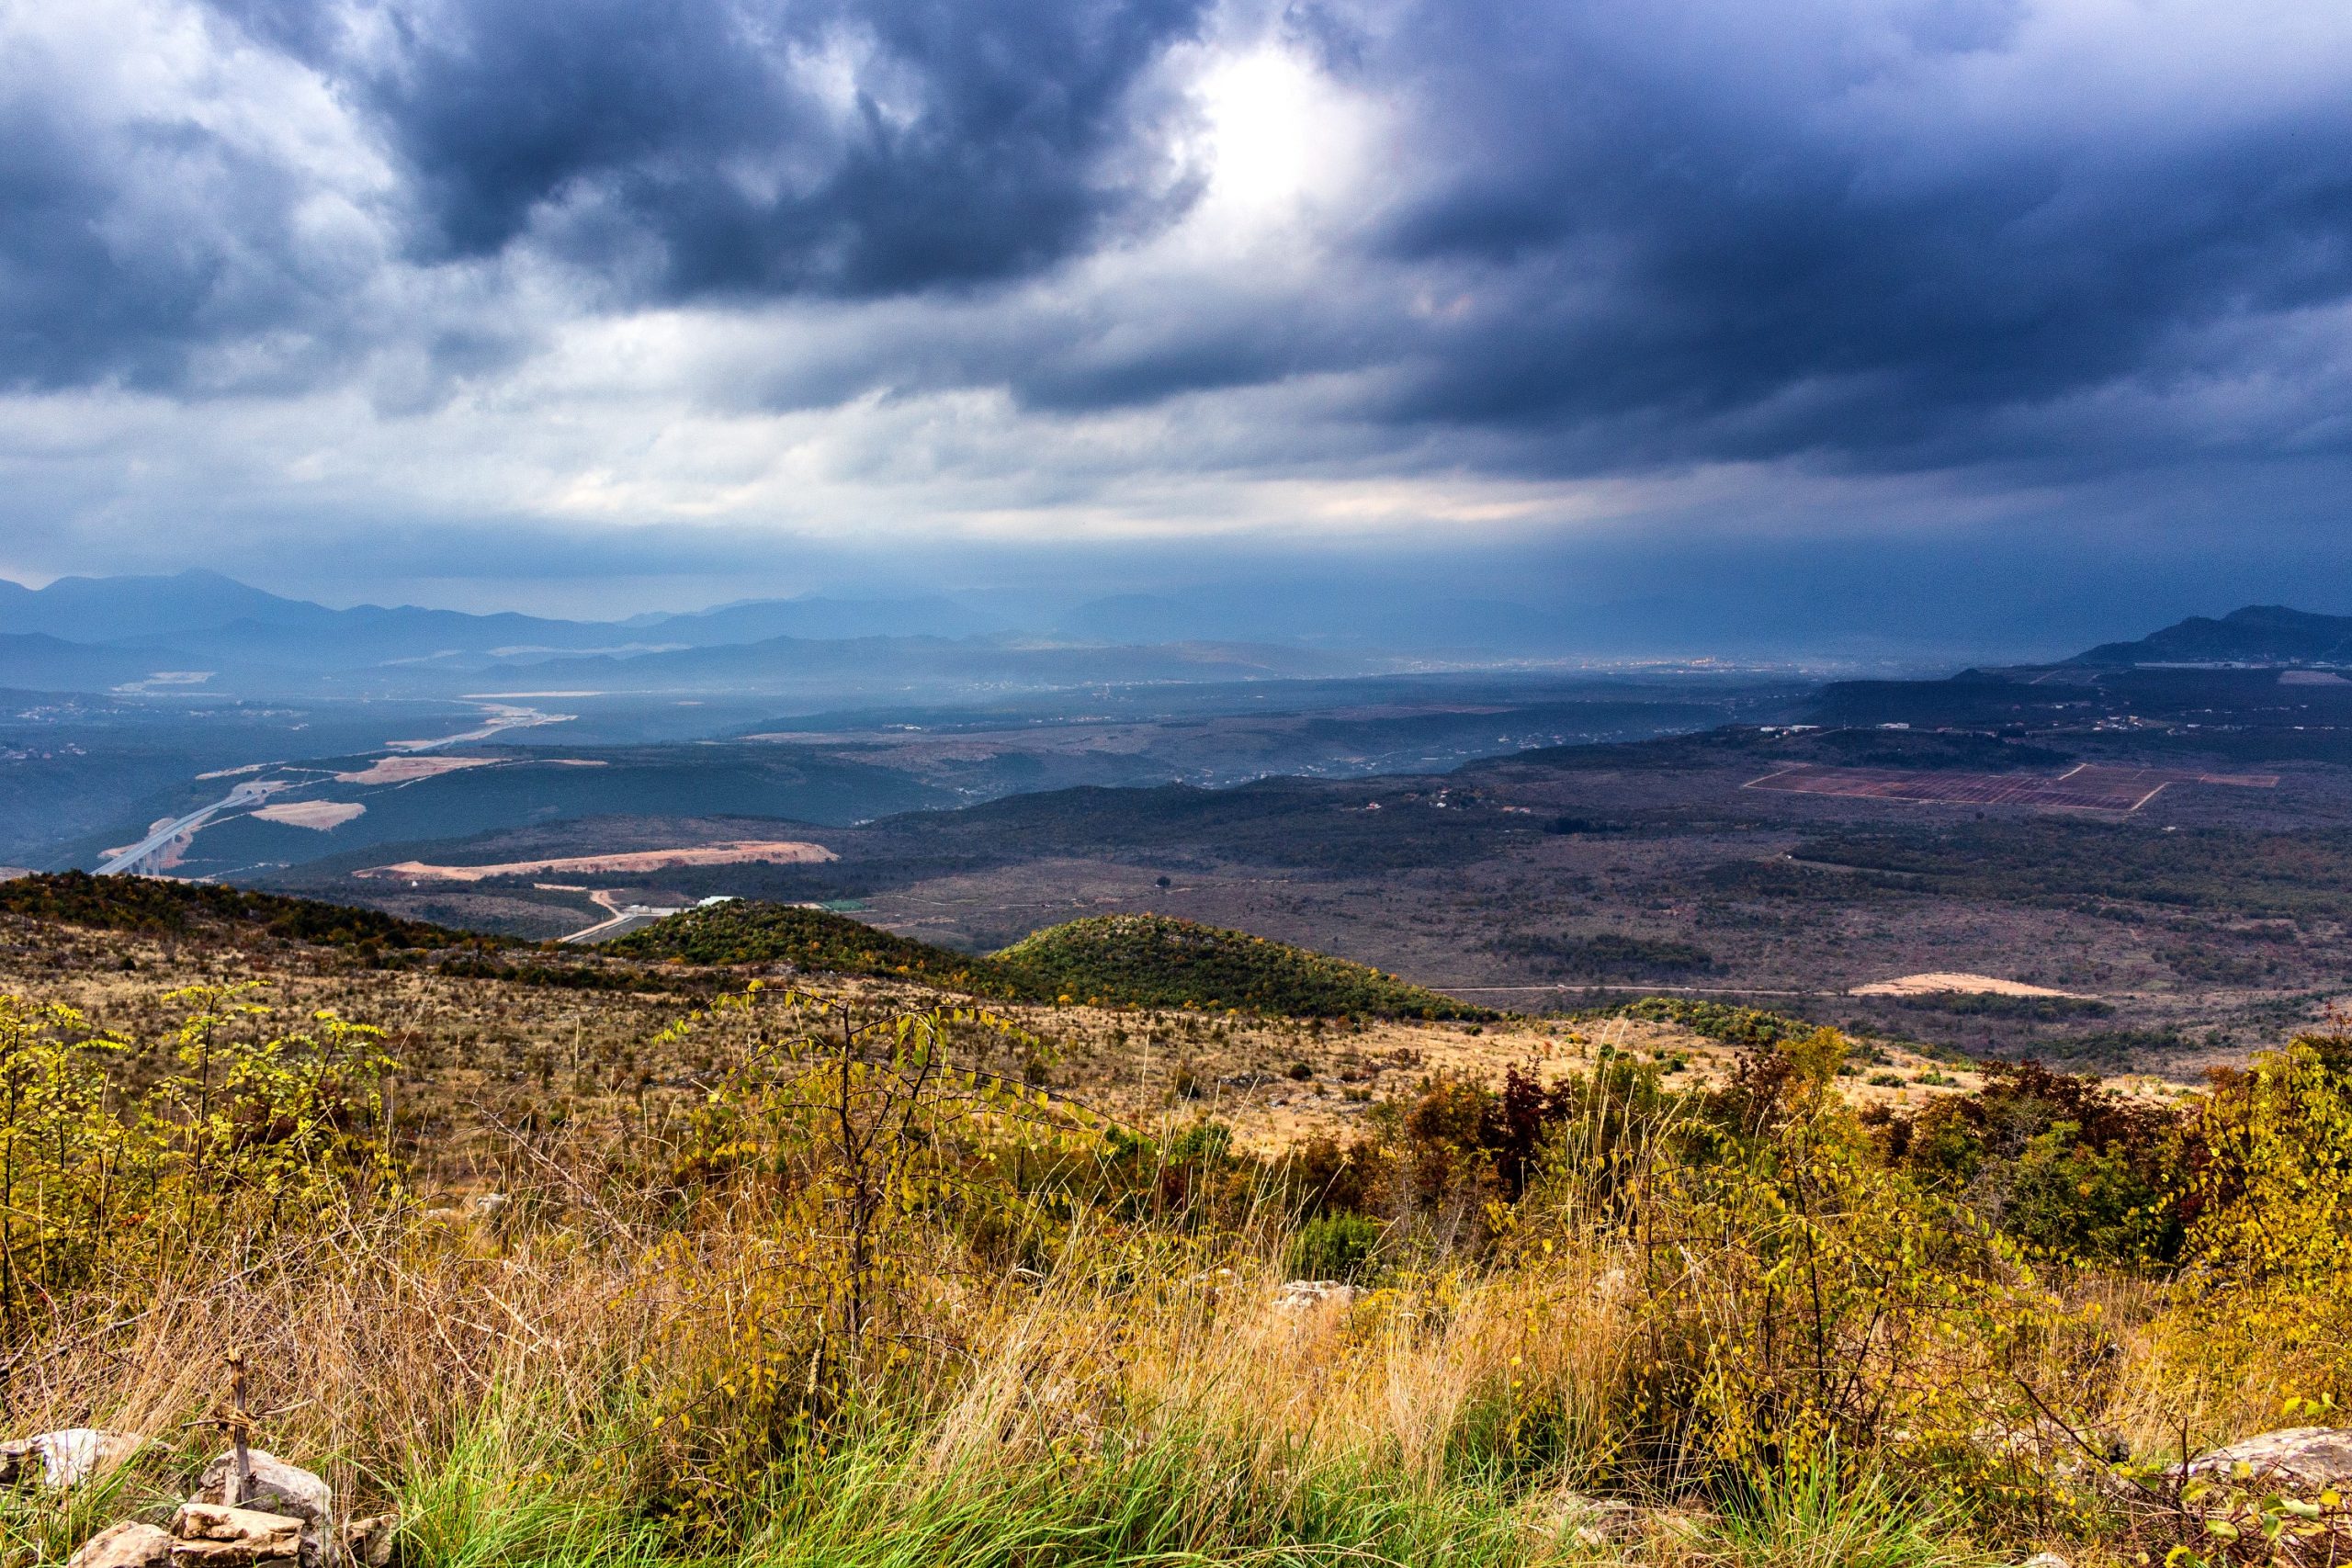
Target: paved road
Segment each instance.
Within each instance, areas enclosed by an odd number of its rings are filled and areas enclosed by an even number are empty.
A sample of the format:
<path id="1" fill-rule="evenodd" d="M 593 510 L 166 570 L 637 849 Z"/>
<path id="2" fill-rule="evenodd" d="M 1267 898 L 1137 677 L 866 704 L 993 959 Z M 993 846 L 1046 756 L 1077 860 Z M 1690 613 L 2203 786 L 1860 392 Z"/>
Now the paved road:
<path id="1" fill-rule="evenodd" d="M 259 803 L 274 791 L 287 786 L 288 780 L 248 780 L 234 786 L 227 796 L 156 828 L 145 839 L 102 862 L 96 868 L 96 874 L 142 874 L 152 869 L 147 863 L 160 856 L 176 839 L 205 825 L 221 811 Z"/>
<path id="2" fill-rule="evenodd" d="M 669 908 L 643 908 L 625 911 L 597 924 L 558 939 L 564 944 L 594 944 L 616 939 L 650 926 L 682 911 Z"/>
<path id="3" fill-rule="evenodd" d="M 590 901 L 606 911 L 609 918 L 557 940 L 567 944 L 594 944 L 618 938 L 683 911 L 679 908 L 621 904 L 617 889 L 598 889 L 591 892 Z"/>
<path id="4" fill-rule="evenodd" d="M 387 750 L 394 754 L 414 755 L 461 743 L 491 739 L 508 729 L 571 722 L 576 716 L 545 713 L 536 708 L 495 702 L 483 702 L 477 704 L 487 720 L 481 727 L 459 733 L 429 739 L 388 741 Z"/>
<path id="5" fill-rule="evenodd" d="M 275 791 L 294 786 L 298 780 L 249 780 L 235 786 L 228 795 L 153 829 L 142 840 L 103 861 L 96 869 L 97 874 L 147 874 L 158 869 L 153 864 L 176 839 L 204 827 L 222 812 L 260 803 Z M 528 706 L 485 701 L 477 704 L 488 722 L 476 729 L 432 739 L 389 742 L 387 756 L 405 755 L 434 750 L 458 743 L 491 738 L 507 729 L 566 722 L 575 716 L 545 713 Z"/>

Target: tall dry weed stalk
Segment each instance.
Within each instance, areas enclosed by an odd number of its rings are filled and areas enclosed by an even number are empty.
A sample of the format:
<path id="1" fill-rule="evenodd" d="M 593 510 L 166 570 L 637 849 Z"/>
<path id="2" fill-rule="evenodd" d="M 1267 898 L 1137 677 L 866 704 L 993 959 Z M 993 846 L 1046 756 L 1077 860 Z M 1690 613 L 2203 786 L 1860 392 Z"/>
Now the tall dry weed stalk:
<path id="1" fill-rule="evenodd" d="M 1377 1189 L 1396 1202 L 1360 1293 L 1302 1307 L 1277 1302 L 1301 1200 L 1284 1172 L 1244 1166 L 1206 1131 L 1156 1144 L 958 1060 L 959 1019 L 857 1018 L 751 998 L 689 1021 L 713 1075 L 692 1111 L 617 1136 L 588 1117 L 523 1123 L 481 1113 L 503 1185 L 494 1201 L 430 1210 L 392 1186 L 322 1189 L 290 1224 L 247 1205 L 189 1249 L 129 1248 L 52 1303 L 0 1363 L 12 1426 L 107 1425 L 153 1440 L 142 1474 L 182 1477 L 206 1458 L 221 1350 L 244 1350 L 264 1446 L 323 1469 L 356 1506 L 400 1500 L 429 1560 L 470 1562 L 677 1550 L 813 1554 L 844 1530 L 901 1527 L 944 1561 L 1012 1551 L 957 1502 L 981 1497 L 1041 1563 L 1079 1538 L 1171 1562 L 1229 1530 L 1507 1561 L 1534 1504 L 1571 1489 L 1817 1512 L 1893 1562 L 1917 1559 L 1884 1512 L 1883 1475 L 1927 1476 L 1982 1517 L 2092 1529 L 2041 1505 L 2052 1431 L 2119 1429 L 2143 1453 L 2180 1441 L 2184 1389 L 2216 1438 L 2255 1424 L 2276 1385 L 2213 1351 L 2188 1365 L 2182 1326 L 2213 1317 L 2162 1280 L 2030 1265 L 1949 1193 L 1909 1179 L 1829 1091 L 1843 1043 L 1819 1036 L 1790 1041 L 1725 1102 L 1671 1096 L 1630 1064 L 1504 1104 L 1483 1131 L 1517 1161 L 1507 1182 L 1459 1144 L 1416 1151 L 1411 1181 Z M 1761 1524 L 1742 1553 L 1795 1561 L 1807 1553 Z M 2277 1292 L 2308 1280 L 2286 1268 L 2215 1283 Z"/>

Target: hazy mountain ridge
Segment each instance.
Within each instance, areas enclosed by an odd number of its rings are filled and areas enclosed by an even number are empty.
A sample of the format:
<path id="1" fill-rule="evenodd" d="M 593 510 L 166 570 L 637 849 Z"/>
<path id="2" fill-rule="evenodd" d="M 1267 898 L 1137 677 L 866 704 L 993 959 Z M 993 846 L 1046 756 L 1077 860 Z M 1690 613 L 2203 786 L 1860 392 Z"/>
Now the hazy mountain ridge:
<path id="1" fill-rule="evenodd" d="M 2156 663 L 2245 662 L 2290 664 L 2352 661 L 2352 618 L 2301 611 L 2279 605 L 2245 606 L 2219 618 L 2192 616 L 2134 641 L 2104 643 L 2067 661 L 2075 665 L 2109 667 Z"/>
<path id="2" fill-rule="evenodd" d="M 1017 684 L 1350 675 L 1440 663 L 1476 667 L 1521 659 L 1555 660 L 1576 651 L 1577 620 L 1555 611 L 1498 599 L 1396 594 L 1376 602 L 1329 604 L 1329 593 L 1292 584 L 1201 585 L 1091 600 L 1057 615 L 1037 608 L 1017 614 L 938 593 L 747 600 L 691 612 L 652 612 L 604 621 L 368 604 L 337 608 L 255 590 L 215 571 L 191 570 L 171 576 L 62 579 L 39 591 L 0 579 L 0 683 L 37 689 L 103 689 L 164 671 L 210 672 L 209 689 L 249 694 L 450 695 L 475 689 L 497 671 L 531 671 L 533 682 L 663 687 L 797 681 L 820 670 L 924 663 L 926 649 L 976 679 Z M 11 640 L 38 634 L 92 653 Z"/>
<path id="3" fill-rule="evenodd" d="M 206 690 L 244 694 L 334 691 L 358 694 L 449 694 L 473 688 L 501 671 L 528 672 L 534 683 L 693 689 L 742 686 L 787 690 L 829 681 L 839 694 L 904 696 L 910 681 L 938 695 L 964 692 L 977 682 L 1045 686 L 1091 682 L 1363 673 L 1365 659 L 1272 643 L 1159 637 L 1106 624 L 1091 641 L 1022 633 L 989 614 L 944 597 L 748 601 L 699 612 L 640 615 L 609 623 L 368 604 L 338 609 L 256 591 L 212 571 L 188 571 L 171 577 L 63 579 L 38 592 L 9 581 L 0 588 L 0 685 L 37 690 L 104 690 L 168 671 L 207 674 Z"/>
<path id="4" fill-rule="evenodd" d="M 0 688 L 29 692 L 87 691 L 135 680 L 157 668 L 154 659 L 119 649 L 74 642 L 46 632 L 0 632 Z"/>
<path id="5" fill-rule="evenodd" d="M 218 572 L 195 569 L 166 576 L 64 577 L 37 590 L 0 578 L 0 629 L 21 633 L 41 632 L 82 643 L 113 640 L 122 636 L 200 630 L 243 619 L 265 619 L 323 608 L 257 590 Z"/>

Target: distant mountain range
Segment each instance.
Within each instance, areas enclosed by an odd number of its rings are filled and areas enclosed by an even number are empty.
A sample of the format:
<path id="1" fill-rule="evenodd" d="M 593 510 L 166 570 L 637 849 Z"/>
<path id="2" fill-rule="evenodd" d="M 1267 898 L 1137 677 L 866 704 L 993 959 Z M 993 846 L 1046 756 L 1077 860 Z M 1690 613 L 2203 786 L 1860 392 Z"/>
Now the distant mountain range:
<path id="1" fill-rule="evenodd" d="M 2057 663 L 1967 669 L 1942 680 L 1842 680 L 1823 685 L 1804 716 L 1832 728 L 1994 731 L 2005 739 L 1997 754 L 2010 766 L 2053 766 L 2081 746 L 2119 744 L 2140 758 L 2167 747 L 2208 756 L 2217 752 L 2251 764 L 2299 760 L 2352 764 L 2352 619 L 2272 606 L 2247 606 L 2220 618 L 2192 617 L 2138 639 L 2105 644 Z M 1962 750 L 1947 764 L 1988 769 L 1993 761 Z M 1978 742 L 1962 737 L 1951 742 L 1964 749 Z"/>
<path id="2" fill-rule="evenodd" d="M 1421 667 L 1431 658 L 1473 665 L 1569 653 L 1574 617 L 1505 601 L 1433 596 L 1358 604 L 1311 584 L 1280 583 L 1227 592 L 1200 587 L 1114 596 L 1075 606 L 1041 633 L 947 597 L 766 599 L 605 622 L 368 604 L 341 609 L 265 592 L 212 570 L 171 575 L 59 579 L 39 591 L 0 579 L 0 687 L 40 692 L 156 692 L 278 697 L 439 697 L 493 691 L 768 695 L 816 703 L 923 702 L 1086 685 L 1349 676 Z M 2170 664 L 2352 664 L 2352 618 L 2255 605 L 2216 619 L 2195 616 L 2135 641 L 2103 644 L 2067 662 L 2092 669 Z"/>
<path id="3" fill-rule="evenodd" d="M 209 570 L 194 570 L 169 576 L 66 577 L 37 590 L 0 578 L 0 632 L 42 634 L 83 643 L 111 641 L 128 636 L 200 630 L 247 619 L 265 621 L 322 611 L 322 606 L 279 597 Z"/>
<path id="4" fill-rule="evenodd" d="M 823 700 L 934 698 L 985 689 L 1034 689 L 1077 684 L 1359 673 L 1385 665 L 1299 648 L 1190 638 L 1105 611 L 1091 616 L 1087 633 L 1043 639 L 1020 636 L 989 615 L 945 598 L 764 600 L 608 622 L 366 604 L 340 610 L 266 592 L 212 571 L 192 570 L 168 577 L 63 578 L 39 591 L 0 579 L 0 687 L 45 692 L 165 688 L 205 693 L 413 697 L 511 686 L 628 692 L 759 692 Z"/>
<path id="5" fill-rule="evenodd" d="M 2109 668 L 2155 664 L 2352 664 L 2352 617 L 2326 615 L 2272 605 L 2244 607 L 2220 618 L 2190 617 L 2135 641 L 2108 643 L 2066 661 L 2074 665 Z"/>
<path id="6" fill-rule="evenodd" d="M 0 578 L 0 633 L 50 635 L 76 643 L 214 649 L 232 659 L 256 654 L 273 660 L 297 654 L 323 633 L 357 657 L 398 657 L 413 651 L 493 653 L 506 657 L 549 651 L 600 651 L 739 643 L 786 636 L 818 639 L 898 635 L 970 637 L 1005 629 L 1002 625 L 944 598 L 858 601 L 819 598 L 743 602 L 702 612 L 650 614 L 612 623 L 548 618 L 507 612 L 488 614 L 365 604 L 339 610 L 257 590 L 216 572 L 194 570 L 170 576 L 61 579 L 37 591 Z"/>

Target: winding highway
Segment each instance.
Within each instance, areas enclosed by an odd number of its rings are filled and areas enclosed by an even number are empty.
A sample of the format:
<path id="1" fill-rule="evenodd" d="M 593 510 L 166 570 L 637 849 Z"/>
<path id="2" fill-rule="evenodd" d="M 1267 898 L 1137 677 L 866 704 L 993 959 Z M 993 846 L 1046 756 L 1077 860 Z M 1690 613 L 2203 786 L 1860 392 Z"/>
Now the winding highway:
<path id="1" fill-rule="evenodd" d="M 175 842 L 208 826 L 220 814 L 262 804 L 273 793 L 318 781 L 279 778 L 251 780 L 239 784 L 224 797 L 154 827 L 138 842 L 107 856 L 95 869 L 97 874 L 158 874 Z M 486 721 L 482 726 L 460 733 L 427 739 L 385 742 L 386 757 L 413 755 L 492 737 L 508 729 L 567 722 L 576 716 L 545 713 L 529 706 L 472 698 Z"/>
<path id="2" fill-rule="evenodd" d="M 153 863 L 162 858 L 176 840 L 203 827 L 220 812 L 260 803 L 271 794 L 289 785 L 290 780 L 248 780 L 234 786 L 226 796 L 155 828 L 143 840 L 107 858 L 96 869 L 97 874 L 152 874 L 159 868 Z"/>

